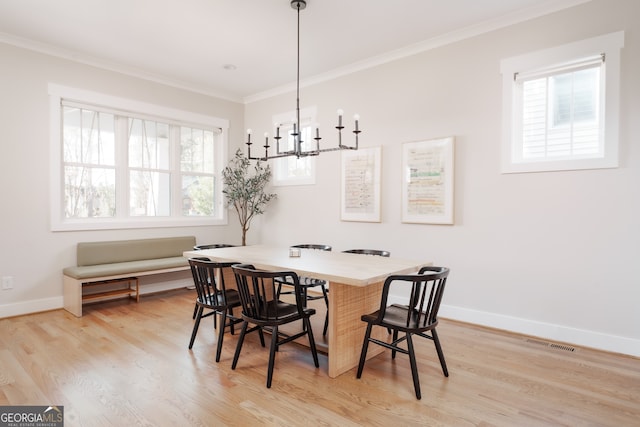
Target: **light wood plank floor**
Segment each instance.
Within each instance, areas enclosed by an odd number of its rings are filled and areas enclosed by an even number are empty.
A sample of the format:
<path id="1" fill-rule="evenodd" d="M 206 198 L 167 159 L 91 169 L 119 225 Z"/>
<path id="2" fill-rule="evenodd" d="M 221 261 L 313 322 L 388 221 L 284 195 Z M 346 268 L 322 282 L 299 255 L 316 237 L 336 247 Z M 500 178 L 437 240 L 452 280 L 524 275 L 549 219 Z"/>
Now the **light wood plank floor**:
<path id="1" fill-rule="evenodd" d="M 268 352 L 259 345 L 257 334 L 248 336 L 236 371 L 230 367 L 237 336 L 226 335 L 221 362 L 213 362 L 216 340 L 210 318 L 203 323 L 192 352 L 187 349 L 191 331 L 194 291 L 182 290 L 141 297 L 140 303 L 119 300 L 85 306 L 85 316 L 79 319 L 62 310 L 0 320 L 0 405 L 64 405 L 66 426 L 250 426 L 255 425 L 362 426 L 640 426 L 640 359 L 580 348 L 556 348 L 538 340 L 445 320 L 438 327 L 451 377 L 443 377 L 432 342 L 416 339 L 423 400 L 415 400 L 408 361 L 402 354 L 392 361 L 388 351 L 368 361 L 361 380 L 355 379 L 355 369 L 333 380 L 326 375 L 327 358 L 321 354 L 319 370 L 314 367 L 308 348 L 293 344 L 283 346 L 277 356 L 272 389 L 265 388 Z M 319 339 L 324 314 L 320 309 L 316 317 Z"/>

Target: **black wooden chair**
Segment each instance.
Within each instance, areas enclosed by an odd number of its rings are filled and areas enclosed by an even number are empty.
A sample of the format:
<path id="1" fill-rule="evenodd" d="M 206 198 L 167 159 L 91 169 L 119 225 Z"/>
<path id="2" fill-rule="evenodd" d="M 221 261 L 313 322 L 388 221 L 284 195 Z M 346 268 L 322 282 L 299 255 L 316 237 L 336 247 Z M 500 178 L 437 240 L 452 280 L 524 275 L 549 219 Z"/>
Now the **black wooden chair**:
<path id="1" fill-rule="evenodd" d="M 203 245 L 196 245 L 192 248 L 195 250 L 215 249 L 218 248 L 234 247 L 237 245 L 225 244 L 205 244 Z"/>
<path id="2" fill-rule="evenodd" d="M 351 250 L 346 250 L 342 252 L 347 253 L 360 254 L 367 255 L 372 255 L 377 256 L 390 257 L 390 251 L 371 249 L 349 249 Z"/>
<path id="3" fill-rule="evenodd" d="M 357 378 L 361 377 L 365 362 L 369 342 L 385 347 L 392 350 L 393 360 L 397 352 L 409 355 L 410 363 L 416 398 L 421 400 L 421 393 L 413 341 L 414 334 L 429 339 L 434 342 L 443 373 L 445 377 L 449 376 L 443 352 L 436 330 L 438 323 L 437 315 L 443 295 L 448 275 L 450 269 L 443 267 L 422 267 L 418 274 L 408 275 L 391 275 L 385 281 L 383 287 L 380 307 L 378 311 L 361 316 L 362 321 L 367 322 L 367 326 L 357 373 Z M 372 326 L 380 326 L 393 331 L 392 343 L 382 341 L 371 337 Z M 392 297 L 403 295 L 405 304 L 394 304 L 388 305 L 389 292 L 393 289 Z M 406 349 L 399 345 L 406 340 Z M 403 336 L 398 338 L 400 332 Z"/>
<path id="4" fill-rule="evenodd" d="M 189 345 L 189 350 L 193 346 L 199 327 L 202 318 L 214 316 L 214 320 L 219 316 L 221 317 L 216 354 L 216 363 L 220 358 L 225 330 L 228 325 L 233 335 L 235 324 L 240 323 L 242 319 L 233 315 L 233 308 L 241 306 L 238 292 L 234 289 L 227 289 L 224 278 L 223 270 L 237 263 L 231 262 L 220 263 L 202 259 L 188 259 L 197 292 L 195 321 Z M 214 327 L 218 326 L 215 321 Z M 205 313 L 205 309 L 210 311 Z"/>
<path id="5" fill-rule="evenodd" d="M 299 282 L 303 289 L 304 301 L 304 306 L 307 307 L 307 301 L 310 301 L 320 299 L 324 299 L 326 306 L 326 312 L 323 330 L 323 335 L 326 335 L 328 327 L 328 315 L 329 305 L 327 284 L 325 280 L 303 276 L 299 276 Z M 291 246 L 291 248 L 308 249 L 314 250 L 331 251 L 332 247 L 330 245 L 316 244 L 300 244 Z M 282 285 L 293 285 L 285 280 L 278 280 L 279 284 L 278 291 L 279 294 L 292 294 L 294 291 L 282 291 Z M 309 294 L 308 291 L 311 288 L 316 288 L 319 287 L 322 293 L 321 295 L 317 294 Z"/>
<path id="6" fill-rule="evenodd" d="M 196 245 L 192 248 L 195 250 L 199 250 L 212 249 L 218 248 L 233 247 L 236 245 L 226 244 L 206 244 L 202 245 Z M 196 313 L 198 309 L 197 303 L 194 307 L 193 318 L 194 320 L 196 317 Z M 208 258 L 200 257 L 198 257 L 194 259 L 197 259 L 208 260 Z M 217 326 L 216 316 L 214 318 L 214 326 L 218 327 Z"/>
<path id="7" fill-rule="evenodd" d="M 264 347 L 263 329 L 272 333 L 266 387 L 271 388 L 276 352 L 280 345 L 288 343 L 307 334 L 315 366 L 319 367 L 318 357 L 309 317 L 315 314 L 315 309 L 304 307 L 303 289 L 295 272 L 289 271 L 269 271 L 257 270 L 254 266 L 247 264 L 240 264 L 232 267 L 235 274 L 238 291 L 242 308 L 242 315 L 243 323 L 231 369 L 235 370 L 242 348 L 245 335 L 250 332 L 257 330 L 260 334 L 261 343 Z M 279 285 L 277 279 L 284 278 L 292 283 L 295 291 L 295 303 L 287 303 L 279 300 L 277 289 Z M 279 326 L 302 320 L 303 326 L 302 331 L 288 335 L 280 331 Z M 249 329 L 249 324 L 256 325 Z"/>

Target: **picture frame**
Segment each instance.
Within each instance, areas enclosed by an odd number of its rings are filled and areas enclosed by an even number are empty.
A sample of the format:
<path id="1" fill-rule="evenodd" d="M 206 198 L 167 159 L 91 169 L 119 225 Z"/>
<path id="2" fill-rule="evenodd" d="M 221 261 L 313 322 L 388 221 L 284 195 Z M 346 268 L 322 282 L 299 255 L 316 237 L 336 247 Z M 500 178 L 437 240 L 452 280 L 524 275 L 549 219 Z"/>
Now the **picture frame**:
<path id="1" fill-rule="evenodd" d="M 381 222 L 380 205 L 381 169 L 381 147 L 355 149 L 342 151 L 341 168 L 341 221 Z"/>
<path id="2" fill-rule="evenodd" d="M 428 140 L 403 143 L 402 153 L 402 223 L 443 224 L 454 224 L 454 136 Z"/>

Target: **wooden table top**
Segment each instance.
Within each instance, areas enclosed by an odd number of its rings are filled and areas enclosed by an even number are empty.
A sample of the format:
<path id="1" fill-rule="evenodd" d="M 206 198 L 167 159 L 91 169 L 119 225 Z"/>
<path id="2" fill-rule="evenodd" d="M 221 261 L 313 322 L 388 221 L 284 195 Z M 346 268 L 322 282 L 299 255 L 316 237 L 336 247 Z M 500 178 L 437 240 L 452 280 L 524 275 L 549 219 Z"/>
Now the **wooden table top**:
<path id="1" fill-rule="evenodd" d="M 186 251 L 183 255 L 188 258 L 197 257 L 207 257 L 215 261 L 225 262 L 234 261 L 252 264 L 257 268 L 267 270 L 292 270 L 298 274 L 354 286 L 365 286 L 383 281 L 386 277 L 392 274 L 410 274 L 416 272 L 422 266 L 432 264 L 428 261 L 410 260 L 396 258 L 307 249 L 301 249 L 301 257 L 289 257 L 289 247 L 264 245 L 253 245 L 190 251 Z"/>

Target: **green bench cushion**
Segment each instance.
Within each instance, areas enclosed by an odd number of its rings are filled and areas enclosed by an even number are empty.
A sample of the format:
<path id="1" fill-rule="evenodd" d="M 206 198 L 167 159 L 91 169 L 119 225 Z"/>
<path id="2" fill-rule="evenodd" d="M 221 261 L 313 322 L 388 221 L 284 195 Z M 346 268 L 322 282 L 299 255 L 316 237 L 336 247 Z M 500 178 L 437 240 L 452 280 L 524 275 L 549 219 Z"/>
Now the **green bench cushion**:
<path id="1" fill-rule="evenodd" d="M 175 257 L 112 263 L 86 266 L 67 267 L 63 271 L 64 275 L 77 279 L 88 279 L 115 275 L 128 274 L 134 275 L 140 272 L 165 269 L 189 266 L 187 258 L 181 256 Z"/>
<path id="2" fill-rule="evenodd" d="M 146 260 L 151 260 L 175 257 L 181 257 L 184 251 L 192 250 L 196 240 L 194 236 L 183 236 L 177 237 L 129 240 L 94 242 L 81 242 L 77 244 L 77 267 L 107 264 Z"/>
<path id="3" fill-rule="evenodd" d="M 195 236 L 181 236 L 177 237 L 93 242 L 81 242 L 77 244 L 77 266 L 68 267 L 63 270 L 64 275 L 80 280 L 127 274 L 133 275 L 144 272 L 184 267 L 188 267 L 188 262 L 183 256 L 183 252 L 192 250 L 196 242 Z"/>

